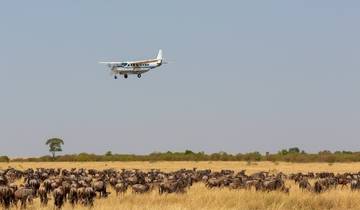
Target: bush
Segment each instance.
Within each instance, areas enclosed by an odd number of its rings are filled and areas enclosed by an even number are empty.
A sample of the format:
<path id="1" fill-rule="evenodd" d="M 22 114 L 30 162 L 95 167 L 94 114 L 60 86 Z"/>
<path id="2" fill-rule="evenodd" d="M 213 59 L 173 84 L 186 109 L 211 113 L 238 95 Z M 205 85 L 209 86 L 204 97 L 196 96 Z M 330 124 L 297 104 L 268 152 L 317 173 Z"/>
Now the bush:
<path id="1" fill-rule="evenodd" d="M 9 156 L 0 156 L 0 162 L 8 162 L 11 160 L 7 157 Z"/>

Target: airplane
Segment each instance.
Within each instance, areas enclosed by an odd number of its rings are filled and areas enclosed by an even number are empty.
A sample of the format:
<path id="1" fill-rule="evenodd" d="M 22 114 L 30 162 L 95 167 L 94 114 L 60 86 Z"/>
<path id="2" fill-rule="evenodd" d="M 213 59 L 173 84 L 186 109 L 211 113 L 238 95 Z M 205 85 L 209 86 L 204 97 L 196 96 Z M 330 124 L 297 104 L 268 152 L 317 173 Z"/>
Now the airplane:
<path id="1" fill-rule="evenodd" d="M 123 75 L 125 79 L 128 78 L 128 75 L 133 74 L 137 74 L 137 77 L 140 78 L 142 74 L 147 72 L 151 70 L 152 69 L 159 67 L 163 64 L 165 64 L 165 62 L 163 62 L 162 51 L 161 49 L 160 49 L 156 58 L 152 59 L 143 60 L 135 61 L 115 62 L 98 62 L 102 64 L 107 64 L 111 71 L 111 75 L 113 75 L 115 80 L 116 78 L 117 80 L 118 76 L 119 75 Z"/>

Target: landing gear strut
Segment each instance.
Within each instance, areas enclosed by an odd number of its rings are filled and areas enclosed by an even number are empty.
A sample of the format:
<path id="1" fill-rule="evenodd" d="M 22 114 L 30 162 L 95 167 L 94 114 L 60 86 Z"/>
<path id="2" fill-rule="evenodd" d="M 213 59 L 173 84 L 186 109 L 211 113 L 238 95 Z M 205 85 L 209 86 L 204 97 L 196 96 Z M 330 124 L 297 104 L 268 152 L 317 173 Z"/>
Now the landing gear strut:
<path id="1" fill-rule="evenodd" d="M 128 75 L 126 74 L 124 74 L 124 78 L 127 79 L 128 77 Z"/>
<path id="2" fill-rule="evenodd" d="M 141 78 L 141 74 L 138 74 L 137 77 L 140 78 Z"/>

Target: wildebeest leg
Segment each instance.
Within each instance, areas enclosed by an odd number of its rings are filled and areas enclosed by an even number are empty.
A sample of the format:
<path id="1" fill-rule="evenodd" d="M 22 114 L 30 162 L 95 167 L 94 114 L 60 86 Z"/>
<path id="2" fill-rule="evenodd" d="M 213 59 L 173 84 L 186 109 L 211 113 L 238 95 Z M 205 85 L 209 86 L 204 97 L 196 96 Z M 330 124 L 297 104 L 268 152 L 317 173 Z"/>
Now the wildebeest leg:
<path id="1" fill-rule="evenodd" d="M 33 202 L 33 197 L 31 196 L 30 195 L 27 199 L 27 200 L 31 205 Z"/>
<path id="2" fill-rule="evenodd" d="M 17 204 L 18 200 L 15 198 L 13 201 L 13 205 L 17 208 Z"/>
<path id="3" fill-rule="evenodd" d="M 103 192 L 103 197 L 107 197 L 109 193 L 110 195 L 110 192 L 108 192 L 107 193 L 106 188 L 104 188 L 102 194 Z"/>
<path id="4" fill-rule="evenodd" d="M 4 197 L 2 202 L 3 202 L 5 209 L 8 209 L 10 206 L 10 201 L 11 203 L 10 199 L 12 199 L 8 196 Z"/>
<path id="5" fill-rule="evenodd" d="M 24 209 L 26 208 L 26 202 L 27 198 L 25 197 L 26 198 L 21 198 L 21 208 Z"/>

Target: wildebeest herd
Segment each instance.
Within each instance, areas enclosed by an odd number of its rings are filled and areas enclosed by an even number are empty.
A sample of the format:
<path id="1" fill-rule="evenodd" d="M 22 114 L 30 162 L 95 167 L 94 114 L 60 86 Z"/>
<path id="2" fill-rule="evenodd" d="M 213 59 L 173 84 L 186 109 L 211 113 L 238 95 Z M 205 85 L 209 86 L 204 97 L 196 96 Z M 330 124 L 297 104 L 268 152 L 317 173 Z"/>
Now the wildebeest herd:
<path id="1" fill-rule="evenodd" d="M 208 189 L 219 188 L 240 189 L 262 191 L 266 192 L 277 191 L 289 193 L 289 188 L 285 184 L 286 180 L 294 181 L 300 189 L 316 193 L 320 193 L 338 186 L 345 187 L 350 186 L 351 190 L 356 190 L 360 189 L 360 173 L 353 173 L 335 174 L 330 172 L 312 173 L 298 173 L 292 174 L 261 172 L 250 174 L 246 174 L 244 170 L 237 172 L 230 170 L 213 171 L 209 170 L 198 170 L 195 168 L 191 170 L 182 169 L 174 172 L 165 172 L 155 169 L 148 171 L 122 169 L 122 170 L 107 169 L 103 170 L 87 169 L 70 169 L 40 168 L 34 169 L 18 170 L 13 168 L 9 168 L 5 170 L 0 170 L 0 203 L 5 208 L 16 207 L 20 201 L 21 208 L 25 208 L 28 203 L 32 203 L 34 199 L 39 199 L 42 206 L 47 206 L 50 199 L 55 208 L 60 209 L 66 201 L 73 206 L 78 205 L 93 206 L 96 198 L 106 198 L 109 194 L 109 187 L 113 188 L 117 196 L 119 197 L 130 189 L 135 193 L 139 194 L 157 190 L 160 195 L 166 193 L 184 193 L 195 183 L 203 183 Z"/>

